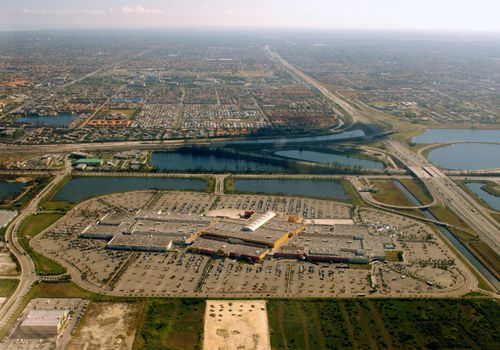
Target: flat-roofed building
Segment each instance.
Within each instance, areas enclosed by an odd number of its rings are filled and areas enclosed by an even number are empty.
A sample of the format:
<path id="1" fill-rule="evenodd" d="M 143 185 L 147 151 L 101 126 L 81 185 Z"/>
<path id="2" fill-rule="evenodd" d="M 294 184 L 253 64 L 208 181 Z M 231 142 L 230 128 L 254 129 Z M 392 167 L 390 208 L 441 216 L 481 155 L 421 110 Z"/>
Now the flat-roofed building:
<path id="1" fill-rule="evenodd" d="M 68 310 L 43 310 L 31 309 L 20 326 L 20 330 L 23 335 L 27 337 L 34 338 L 34 337 L 43 338 L 58 336 L 63 328 L 68 316 Z"/>
<path id="2" fill-rule="evenodd" d="M 250 220 L 250 224 L 247 220 L 232 219 L 226 218 L 215 222 L 211 225 L 201 230 L 192 243 L 189 250 L 197 252 L 240 258 L 252 261 L 261 261 L 267 254 L 277 250 L 290 238 L 298 234 L 304 229 L 304 225 L 288 221 L 281 217 L 277 217 L 273 211 L 269 215 L 259 214 L 256 218 L 254 214 Z"/>
<path id="3" fill-rule="evenodd" d="M 274 257 L 289 258 L 307 258 L 308 260 L 317 261 L 347 263 L 355 263 L 364 264 L 374 260 L 385 260 L 384 242 L 383 238 L 369 234 L 367 228 L 361 225 L 336 225 L 329 228 L 326 226 L 314 226 L 312 225 L 307 227 L 307 231 L 298 236 L 291 238 L 287 243 L 274 253 Z"/>
<path id="4" fill-rule="evenodd" d="M 263 246 L 251 245 L 240 242 L 228 241 L 221 241 L 200 237 L 189 247 L 190 251 L 211 255 L 224 256 L 236 259 L 242 259 L 252 261 L 261 261 L 270 251 L 269 247 Z"/>
<path id="5" fill-rule="evenodd" d="M 234 219 L 223 219 L 214 223 L 201 231 L 201 235 L 206 238 L 222 240 L 238 240 L 246 244 L 253 244 L 264 245 L 271 249 L 277 249 L 282 245 L 291 237 L 296 235 L 305 228 L 302 224 L 291 223 L 278 218 L 274 218 L 277 222 L 270 221 L 252 231 L 245 230 L 245 221 Z"/>
<path id="6" fill-rule="evenodd" d="M 123 235 L 121 234 L 116 236 L 108 242 L 107 247 L 109 249 L 122 250 L 139 251 L 162 252 L 167 252 L 172 246 L 174 237 L 166 237 L 144 236 L 137 236 Z"/>

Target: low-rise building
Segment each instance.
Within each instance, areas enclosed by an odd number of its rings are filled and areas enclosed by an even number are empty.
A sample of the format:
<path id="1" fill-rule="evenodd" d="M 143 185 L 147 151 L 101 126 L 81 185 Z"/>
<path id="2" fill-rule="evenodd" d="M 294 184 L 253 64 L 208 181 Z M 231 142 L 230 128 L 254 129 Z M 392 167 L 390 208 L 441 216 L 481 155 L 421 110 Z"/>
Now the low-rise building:
<path id="1" fill-rule="evenodd" d="M 45 338 L 57 336 L 59 335 L 68 317 L 68 310 L 43 310 L 31 309 L 27 316 L 20 326 L 21 333 L 27 337 L 32 337 Z"/>

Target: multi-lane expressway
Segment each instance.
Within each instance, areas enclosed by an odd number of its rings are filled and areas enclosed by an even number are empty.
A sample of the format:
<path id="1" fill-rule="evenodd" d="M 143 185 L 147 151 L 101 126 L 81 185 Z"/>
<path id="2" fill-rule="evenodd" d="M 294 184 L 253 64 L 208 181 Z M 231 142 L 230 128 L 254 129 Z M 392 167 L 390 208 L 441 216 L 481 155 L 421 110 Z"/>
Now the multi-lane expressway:
<path id="1" fill-rule="evenodd" d="M 396 157 L 406 166 L 424 183 L 435 198 L 440 200 L 457 215 L 463 219 L 496 254 L 500 254 L 500 229 L 498 223 L 472 198 L 466 193 L 443 172 L 433 165 L 422 156 L 413 152 L 401 143 L 390 139 L 386 139 L 385 144 L 387 149 L 392 155 Z M 348 113 L 354 122 L 359 122 L 369 126 L 374 124 L 355 108 L 347 101 L 331 92 L 320 83 L 288 62 L 277 53 L 271 50 L 270 46 L 266 46 L 266 50 L 270 54 L 271 58 L 280 64 L 293 76 L 297 79 L 315 88 L 329 100 L 333 103 L 342 107 L 343 110 Z"/>
<path id="2" fill-rule="evenodd" d="M 498 223 L 473 199 L 466 193 L 461 188 L 439 169 L 422 156 L 411 151 L 401 143 L 393 140 L 386 140 L 385 142 L 388 149 L 392 151 L 393 155 L 400 159 L 418 178 L 422 180 L 433 194 L 439 197 L 442 201 L 465 221 L 479 236 L 492 249 L 498 254 L 500 254 L 500 228 Z"/>

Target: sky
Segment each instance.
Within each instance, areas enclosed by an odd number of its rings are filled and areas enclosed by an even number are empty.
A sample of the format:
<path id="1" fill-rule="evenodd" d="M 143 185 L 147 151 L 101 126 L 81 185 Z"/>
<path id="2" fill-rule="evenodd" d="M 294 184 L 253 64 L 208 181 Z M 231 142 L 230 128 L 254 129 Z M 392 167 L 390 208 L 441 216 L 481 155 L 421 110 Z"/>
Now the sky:
<path id="1" fill-rule="evenodd" d="M 137 0 L 137 2 L 112 0 L 0 0 L 0 30 L 16 30 L 82 28 L 169 28 L 173 27 L 294 28 L 329 29 L 453 31 L 477 31 L 500 32 L 500 0 Z"/>

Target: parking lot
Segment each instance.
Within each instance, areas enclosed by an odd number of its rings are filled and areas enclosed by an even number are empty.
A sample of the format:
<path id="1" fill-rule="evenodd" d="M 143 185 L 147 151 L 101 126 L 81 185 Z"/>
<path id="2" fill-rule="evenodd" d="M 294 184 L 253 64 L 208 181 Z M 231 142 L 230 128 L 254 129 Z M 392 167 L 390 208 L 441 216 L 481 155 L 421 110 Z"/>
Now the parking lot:
<path id="1" fill-rule="evenodd" d="M 87 300 L 75 298 L 38 298 L 31 300 L 17 319 L 9 334 L 0 345 L 0 349 L 9 350 L 41 350 L 66 349 L 67 345 L 71 339 L 75 332 L 76 327 L 81 320 L 86 311 L 89 301 Z M 68 310 L 69 314 L 68 318 L 57 337 L 48 337 L 40 339 L 38 338 L 28 337 L 21 332 L 19 328 L 20 324 L 24 321 L 30 310 Z"/>
<path id="2" fill-rule="evenodd" d="M 79 273 L 74 280 L 95 291 L 115 295 L 156 296 L 253 297 L 311 297 L 375 295 L 386 296 L 443 293 L 461 288 L 464 284 L 463 267 L 428 225 L 400 216 L 367 209 L 360 210 L 352 218 L 350 205 L 326 200 L 259 195 L 218 195 L 196 192 L 170 192 L 142 191 L 109 195 L 84 202 L 71 211 L 45 234 L 37 236 L 31 243 L 37 250 Z M 395 247 L 385 252 L 393 257 L 403 256 L 402 261 L 389 258 L 386 262 L 366 264 L 315 263 L 305 260 L 273 258 L 272 254 L 259 264 L 252 264 L 228 258 L 207 256 L 187 251 L 187 247 L 176 246 L 165 253 L 120 251 L 104 249 L 106 241 L 79 238 L 78 234 L 87 226 L 102 217 L 105 213 L 124 212 L 134 213 L 142 208 L 160 210 L 165 213 L 199 216 L 215 209 L 255 210 L 260 211 L 271 210 L 310 219 L 325 218 L 328 224 L 333 219 L 353 219 L 352 223 L 366 225 L 367 233 L 383 241 L 392 242 Z M 309 226 L 308 235 L 322 235 L 325 240 L 331 232 L 344 232 L 339 229 L 331 231 L 326 223 L 325 229 L 321 226 Z M 217 210 L 222 214 L 228 210 Z"/>

